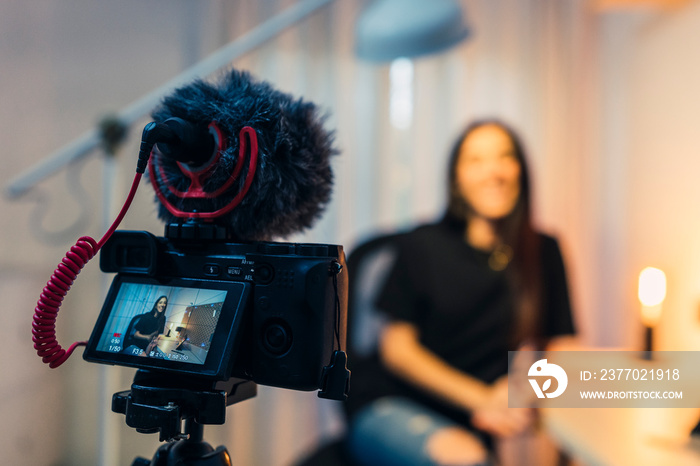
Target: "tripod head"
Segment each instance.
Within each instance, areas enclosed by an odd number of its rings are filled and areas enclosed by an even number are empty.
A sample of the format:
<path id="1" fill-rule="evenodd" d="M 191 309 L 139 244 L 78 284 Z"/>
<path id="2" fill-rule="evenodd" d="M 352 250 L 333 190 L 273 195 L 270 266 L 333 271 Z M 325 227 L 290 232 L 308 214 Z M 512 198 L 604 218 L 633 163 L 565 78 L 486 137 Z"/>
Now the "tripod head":
<path id="1" fill-rule="evenodd" d="M 130 390 L 113 394 L 112 411 L 126 415 L 126 423 L 141 433 L 160 433 L 160 441 L 170 442 L 160 447 L 152 461 L 137 457 L 132 466 L 159 466 L 176 465 L 207 466 L 230 465 L 230 458 L 225 448 L 221 446 L 215 450 L 203 440 L 203 424 L 224 424 L 226 407 L 255 396 L 257 392 L 257 385 L 251 381 L 232 378 L 223 382 L 214 382 L 207 380 L 179 376 L 174 374 L 143 370 L 139 370 L 136 374 Z M 182 432 L 182 420 L 186 426 Z"/>
<path id="2" fill-rule="evenodd" d="M 126 415 L 126 424 L 142 433 L 160 433 L 160 441 L 176 440 L 182 438 L 181 426 L 183 420 L 191 419 L 200 425 L 209 424 L 221 425 L 225 422 L 225 407 L 256 396 L 258 386 L 251 381 L 232 378 L 224 382 L 214 382 L 206 380 L 187 378 L 167 373 L 139 370 L 136 374 L 131 389 L 113 394 L 112 411 Z"/>

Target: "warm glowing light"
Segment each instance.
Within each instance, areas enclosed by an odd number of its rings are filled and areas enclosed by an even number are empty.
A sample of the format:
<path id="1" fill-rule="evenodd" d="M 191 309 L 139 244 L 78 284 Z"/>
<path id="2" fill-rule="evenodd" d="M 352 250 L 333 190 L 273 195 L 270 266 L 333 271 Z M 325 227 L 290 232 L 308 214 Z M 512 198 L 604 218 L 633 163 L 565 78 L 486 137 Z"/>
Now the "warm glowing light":
<path id="1" fill-rule="evenodd" d="M 646 306 L 653 306 L 660 305 L 666 297 L 666 277 L 664 272 L 659 269 L 651 267 L 647 267 L 641 271 L 639 278 L 638 296 L 641 303 Z"/>
<path id="2" fill-rule="evenodd" d="M 666 277 L 663 271 L 659 269 L 651 267 L 647 267 L 641 271 L 639 278 L 638 296 L 642 306 L 641 311 L 642 323 L 647 327 L 654 327 L 659 321 L 661 314 L 661 307 L 666 295 Z"/>

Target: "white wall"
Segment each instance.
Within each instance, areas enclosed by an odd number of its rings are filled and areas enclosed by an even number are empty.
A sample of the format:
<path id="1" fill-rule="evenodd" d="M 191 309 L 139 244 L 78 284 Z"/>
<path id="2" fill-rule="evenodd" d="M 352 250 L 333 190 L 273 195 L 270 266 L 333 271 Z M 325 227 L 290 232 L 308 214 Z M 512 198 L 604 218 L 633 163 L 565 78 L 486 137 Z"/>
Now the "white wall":
<path id="1" fill-rule="evenodd" d="M 626 155 L 627 183 L 625 202 L 628 211 L 626 236 L 628 240 L 629 257 L 626 264 L 628 276 L 648 265 L 656 266 L 666 271 L 669 286 L 658 342 L 665 349 L 699 349 L 700 345 L 700 221 L 700 137 L 700 93 L 697 88 L 700 78 L 700 53 L 697 47 L 700 42 L 700 2 L 691 2 L 682 9 L 648 17 L 639 22 L 634 32 L 634 45 L 629 63 L 630 76 L 627 138 L 629 150 Z"/>

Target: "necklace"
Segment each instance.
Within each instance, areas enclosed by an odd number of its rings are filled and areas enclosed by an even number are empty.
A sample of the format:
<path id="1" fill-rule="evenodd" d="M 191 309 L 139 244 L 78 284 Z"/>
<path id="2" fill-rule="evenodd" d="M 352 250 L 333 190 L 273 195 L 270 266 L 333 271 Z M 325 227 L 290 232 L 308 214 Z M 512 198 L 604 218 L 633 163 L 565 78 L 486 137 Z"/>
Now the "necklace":
<path id="1" fill-rule="evenodd" d="M 509 264 L 513 257 L 513 251 L 511 247 L 505 244 L 499 244 L 491 253 L 488 259 L 488 263 L 490 268 L 495 271 L 503 271 Z"/>

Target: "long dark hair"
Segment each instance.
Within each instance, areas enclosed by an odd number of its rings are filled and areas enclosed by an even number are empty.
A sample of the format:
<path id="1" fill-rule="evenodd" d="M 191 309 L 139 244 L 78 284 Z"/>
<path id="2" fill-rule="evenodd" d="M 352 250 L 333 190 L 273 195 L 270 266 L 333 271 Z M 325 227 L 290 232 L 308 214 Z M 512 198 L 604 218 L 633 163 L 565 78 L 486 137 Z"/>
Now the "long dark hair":
<path id="1" fill-rule="evenodd" d="M 512 337 L 515 345 L 531 338 L 538 346 L 541 342 L 542 323 L 540 309 L 542 280 L 540 246 L 540 237 L 534 229 L 531 220 L 531 202 L 530 181 L 524 148 L 521 140 L 511 127 L 497 120 L 479 120 L 469 125 L 457 138 L 451 150 L 448 168 L 448 202 L 444 220 L 447 224 L 464 232 L 466 231 L 470 207 L 460 191 L 457 180 L 457 166 L 464 140 L 477 128 L 493 125 L 503 130 L 508 136 L 514 148 L 514 155 L 520 166 L 520 194 L 514 209 L 496 224 L 496 234 L 502 243 L 512 248 L 514 256 L 505 272 L 514 294 L 516 310 L 515 323 Z"/>
<path id="2" fill-rule="evenodd" d="M 157 306 L 159 301 L 164 298 L 166 299 L 166 309 L 167 311 L 167 307 L 168 299 L 166 295 L 161 295 L 154 303 L 152 308 L 150 312 L 151 313 L 155 316 L 154 317 L 158 315 L 158 313 Z M 163 314 L 165 314 L 165 309 L 164 312 Z"/>

